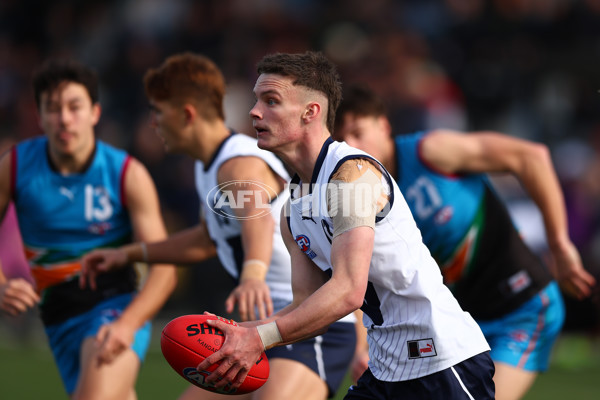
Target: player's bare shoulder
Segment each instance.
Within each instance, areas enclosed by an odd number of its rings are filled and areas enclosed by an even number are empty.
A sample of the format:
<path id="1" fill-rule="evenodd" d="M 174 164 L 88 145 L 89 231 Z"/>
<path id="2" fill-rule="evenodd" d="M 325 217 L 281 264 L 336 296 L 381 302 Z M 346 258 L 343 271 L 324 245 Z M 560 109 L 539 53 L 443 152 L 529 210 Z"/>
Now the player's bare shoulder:
<path id="1" fill-rule="evenodd" d="M 382 173 L 378 164 L 374 161 L 366 157 L 364 158 L 355 158 L 345 161 L 332 176 L 331 180 L 338 180 L 344 182 L 351 182 L 355 181 L 365 174 L 368 171 L 372 171 L 378 178 L 382 178 Z"/>

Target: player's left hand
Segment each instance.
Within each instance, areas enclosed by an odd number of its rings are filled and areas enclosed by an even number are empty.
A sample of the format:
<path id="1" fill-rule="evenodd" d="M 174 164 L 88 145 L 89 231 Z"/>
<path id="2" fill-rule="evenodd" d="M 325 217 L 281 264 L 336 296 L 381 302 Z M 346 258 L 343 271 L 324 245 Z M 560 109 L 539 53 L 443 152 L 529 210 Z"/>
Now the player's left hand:
<path id="1" fill-rule="evenodd" d="M 256 327 L 245 327 L 240 325 L 234 326 L 218 320 L 208 320 L 206 323 L 220 330 L 224 333 L 225 339 L 222 346 L 219 350 L 202 361 L 197 367 L 197 371 L 207 371 L 214 363 L 221 363 L 216 369 L 206 377 L 205 382 L 208 384 L 213 384 L 218 388 L 224 387 L 225 385 L 230 384 L 232 388 L 238 388 L 243 382 L 251 368 L 260 357 L 264 350 L 263 345 Z"/>
<path id="2" fill-rule="evenodd" d="M 99 330 L 96 336 L 96 345 L 98 346 L 97 357 L 97 361 L 98 365 L 109 364 L 113 362 L 120 354 L 131 346 L 133 342 L 135 329 L 126 325 L 122 321 L 118 320 L 113 323 L 103 325 Z"/>
<path id="3" fill-rule="evenodd" d="M 564 292 L 577 299 L 581 300 L 591 295 L 596 282 L 595 278 L 584 269 L 578 250 L 570 240 L 567 243 L 559 246 L 555 246 L 551 249 L 555 267 L 556 278 L 561 288 Z"/>
<path id="4" fill-rule="evenodd" d="M 247 279 L 240 283 L 231 293 L 225 301 L 225 308 L 227 313 L 232 313 L 237 303 L 241 321 L 247 321 L 259 319 L 263 319 L 269 316 L 273 313 L 273 306 L 268 285 L 263 280 L 257 279 Z M 258 319 L 255 311 L 258 310 Z"/>

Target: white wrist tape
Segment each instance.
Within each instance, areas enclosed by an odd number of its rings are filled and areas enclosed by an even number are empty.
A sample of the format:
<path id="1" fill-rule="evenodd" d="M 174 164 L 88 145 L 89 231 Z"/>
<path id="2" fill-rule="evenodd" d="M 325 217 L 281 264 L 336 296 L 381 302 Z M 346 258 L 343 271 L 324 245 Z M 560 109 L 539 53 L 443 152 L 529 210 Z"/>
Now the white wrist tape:
<path id="1" fill-rule="evenodd" d="M 266 350 L 283 341 L 276 323 L 275 321 L 269 323 L 256 326 L 257 330 L 263 344 L 264 349 Z"/>

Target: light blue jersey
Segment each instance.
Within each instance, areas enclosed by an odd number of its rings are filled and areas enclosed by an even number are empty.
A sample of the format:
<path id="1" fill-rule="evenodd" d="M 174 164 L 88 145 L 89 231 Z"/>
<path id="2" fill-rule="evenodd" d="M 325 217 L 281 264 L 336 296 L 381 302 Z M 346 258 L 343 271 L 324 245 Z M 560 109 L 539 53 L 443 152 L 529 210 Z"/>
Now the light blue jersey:
<path id="1" fill-rule="evenodd" d="M 70 394 L 74 392 L 80 373 L 81 345 L 86 338 L 95 336 L 101 326 L 117 319 L 136 295 L 136 274 L 131 266 L 101 274 L 96 278 L 97 290 L 79 288 L 80 256 L 97 247 L 116 247 L 131 241 L 132 231 L 124 193 L 124 177 L 130 158 L 126 152 L 97 141 L 88 167 L 81 173 L 63 175 L 54 170 L 48 155 L 48 142 L 46 136 L 20 142 L 12 151 L 13 164 L 11 181 L 13 197 L 27 257 L 38 291 L 42 293 L 41 316 L 50 345 L 66 390 Z M 132 348 L 139 358 L 143 361 L 150 339 L 151 322 L 146 322 L 135 334 Z"/>
<path id="2" fill-rule="evenodd" d="M 49 160 L 47 137 L 39 137 L 20 143 L 13 148 L 13 196 L 27 259 L 39 291 L 43 294 L 41 307 L 43 323 L 49 324 L 61 321 L 90 309 L 98 302 L 115 295 L 130 292 L 135 289 L 135 277 L 130 267 L 112 274 L 103 274 L 98 281 L 99 288 L 95 291 L 81 291 L 76 284 L 80 269 L 79 258 L 85 253 L 97 247 L 115 247 L 130 241 L 132 232 L 123 192 L 123 177 L 129 161 L 127 153 L 97 140 L 94 156 L 88 168 L 82 173 L 63 175 L 54 170 Z"/>
<path id="3" fill-rule="evenodd" d="M 439 173 L 429 167 L 420 157 L 418 147 L 422 134 L 403 135 L 396 138 L 399 172 L 397 182 L 406 200 L 421 231 L 423 239 L 436 259 L 445 262 L 453 256 L 471 230 L 480 230 L 481 219 L 478 215 L 484 203 L 484 196 L 486 189 L 486 176 L 479 174 L 459 176 L 451 176 Z"/>
<path id="4" fill-rule="evenodd" d="M 469 311 L 476 319 L 492 319 L 514 310 L 537 294 L 551 282 L 551 276 L 540 258 L 529 249 L 518 233 L 506 208 L 492 188 L 485 174 L 448 175 L 439 172 L 420 157 L 419 143 L 426 133 L 420 132 L 414 134 L 397 136 L 395 140 L 397 183 L 405 197 L 426 244 L 442 270 L 444 281 L 451 289 L 465 310 Z"/>
<path id="5" fill-rule="evenodd" d="M 400 135 L 395 139 L 397 182 L 405 197 L 426 244 L 442 270 L 445 283 L 451 288 L 463 308 L 475 317 L 492 349 L 491 355 L 493 360 L 531 371 L 547 370 L 550 353 L 564 321 L 564 307 L 560 293 L 544 264 L 524 242 L 517 231 L 505 207 L 494 192 L 486 174 L 447 175 L 439 172 L 420 157 L 419 147 L 425 132 L 407 135 Z"/>

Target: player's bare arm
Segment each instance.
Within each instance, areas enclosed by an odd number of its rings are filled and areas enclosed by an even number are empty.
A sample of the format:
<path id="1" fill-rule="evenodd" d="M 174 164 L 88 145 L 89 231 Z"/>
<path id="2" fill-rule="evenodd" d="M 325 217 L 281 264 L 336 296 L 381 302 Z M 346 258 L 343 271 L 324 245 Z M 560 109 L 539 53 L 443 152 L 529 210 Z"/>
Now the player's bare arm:
<path id="1" fill-rule="evenodd" d="M 174 265 L 153 264 L 150 269 L 144 285 L 138 294 L 115 323 L 105 326 L 98 332 L 97 339 L 102 345 L 99 355 L 99 362 L 110 362 L 124 350 L 131 345 L 135 331 L 156 314 L 173 291 L 176 285 L 176 271 Z M 135 237 L 143 241 L 156 241 L 166 238 L 166 230 L 161 217 L 157 193 L 151 178 L 149 174 L 139 161 L 132 159 L 125 174 L 125 181 L 126 203 L 128 207 Z"/>
<path id="2" fill-rule="evenodd" d="M 280 230 L 285 244 L 291 258 L 292 269 L 292 283 L 293 299 L 291 303 L 270 317 L 255 321 L 240 322 L 238 325 L 245 327 L 254 327 L 274 321 L 290 313 L 307 298 L 317 290 L 329 279 L 327 275 L 317 268 L 299 249 L 297 244 L 293 239 L 289 230 L 285 217 L 285 207 L 281 209 L 280 226 Z"/>
<path id="3" fill-rule="evenodd" d="M 299 249 L 288 230 L 282 230 L 283 239 L 289 247 L 292 260 L 292 287 L 294 294 L 294 302 L 276 315 L 276 322 L 281 338 L 279 345 L 289 344 L 324 333 L 329 325 L 362 306 L 368 280 L 368 275 L 374 239 L 374 230 L 364 226 L 349 230 L 341 234 L 333 240 L 332 253 L 333 273 L 330 279 L 305 256 Z M 266 345 L 267 350 L 273 345 Z"/>
<path id="4" fill-rule="evenodd" d="M 548 148 L 544 144 L 535 143 L 494 132 L 475 132 L 471 134 L 463 134 L 451 131 L 434 131 L 423 139 L 421 156 L 430 164 L 446 173 L 467 172 L 505 172 L 515 174 L 543 216 L 547 239 L 555 263 L 556 277 L 563 290 L 574 297 L 581 299 L 590 295 L 596 283 L 592 275 L 584 269 L 578 252 L 571 240 L 568 232 L 566 208 L 561 188 L 553 166 Z"/>
<path id="5" fill-rule="evenodd" d="M 35 306 L 40 300 L 39 296 L 29 282 L 21 278 L 11 279 L 7 279 L 2 270 L 2 266 L 0 262 L 0 310 L 10 315 L 15 316 L 22 313 Z M 3 220 L 11 198 L 10 177 L 11 169 L 11 152 L 5 152 L 0 159 L 0 221 Z"/>
<path id="6" fill-rule="evenodd" d="M 263 350 L 274 346 L 296 342 L 322 333 L 332 323 L 361 306 L 366 286 L 366 275 L 364 286 L 354 283 L 355 274 L 344 272 L 346 268 L 341 264 L 339 273 L 334 272 L 332 278 L 327 280 L 326 275 L 309 260 L 299 249 L 292 237 L 284 217 L 281 221 L 282 235 L 292 259 L 292 288 L 294 292 L 294 300 L 292 304 L 264 322 L 275 324 L 273 329 L 277 329 L 281 338 L 280 342 L 265 343 L 257 328 L 233 327 L 219 321 L 206 322 L 222 330 L 227 338 L 222 348 L 199 364 L 198 369 L 208 369 L 213 363 L 220 362 L 220 366 L 207 378 L 207 382 L 212 382 L 218 387 L 230 382 L 235 386 L 239 385 L 247 375 L 248 367 L 256 361 Z M 360 227 L 354 233 L 348 232 L 340 236 L 337 253 L 343 253 L 349 264 L 367 260 L 366 273 L 367 275 L 374 234 L 372 229 L 364 228 L 368 232 L 360 232 Z M 363 246 L 355 246 L 354 240 L 367 240 L 371 236 L 371 249 L 367 255 L 353 258 L 350 249 L 362 250 Z M 348 289 L 357 291 L 354 296 L 348 294 Z M 360 237 L 362 233 L 366 233 L 367 237 Z"/>
<path id="7" fill-rule="evenodd" d="M 370 207 L 372 212 L 365 218 L 357 214 L 355 209 L 342 209 L 347 202 L 341 198 L 328 198 L 330 213 L 336 208 L 335 216 L 332 212 L 334 234 L 331 252 L 332 275 L 330 279 L 324 281 L 324 273 L 313 264 L 300 250 L 283 217 L 281 229 L 284 241 L 292 258 L 292 286 L 294 293 L 293 304 L 297 305 L 293 311 L 277 320 L 283 343 L 289 343 L 314 336 L 333 322 L 358 309 L 362 304 L 367 285 L 371 256 L 373 250 L 375 213 L 379 208 L 379 195 L 373 195 Z M 369 184 L 368 179 L 380 182 L 381 174 L 368 160 L 350 160 L 343 164 L 332 177 L 331 184 L 353 186 L 357 182 Z M 338 196 L 342 196 L 355 192 L 343 190 L 337 190 Z"/>
<path id="8" fill-rule="evenodd" d="M 170 235 L 167 239 L 155 242 L 148 242 L 142 241 L 123 246 L 115 249 L 97 249 L 85 255 L 82 260 L 83 273 L 80 279 L 80 286 L 85 287 L 88 283 L 91 288 L 95 288 L 95 278 L 97 274 L 135 262 L 160 263 L 189 264 L 198 263 L 216 256 L 216 248 L 209 236 L 205 223 L 202 221 L 197 225 Z"/>
<path id="9" fill-rule="evenodd" d="M 96 249 L 86 254 L 82 259 L 82 273 L 80 277 L 80 287 L 84 287 L 89 284 L 91 288 L 95 290 L 95 279 L 98 273 L 102 273 L 115 268 L 122 267 L 134 262 L 188 264 L 198 263 L 216 256 L 216 248 L 210 237 L 204 220 L 197 225 L 175 233 L 163 240 L 157 241 L 141 241 L 113 249 Z"/>
<path id="10" fill-rule="evenodd" d="M 548 148 L 543 144 L 529 141 L 492 131 L 482 131 L 467 133 L 443 129 L 434 130 L 423 138 L 420 148 L 420 156 L 429 164 L 441 172 L 449 174 L 458 173 L 485 173 L 502 172 L 515 174 L 524 183 L 533 177 L 547 181 L 558 183 L 551 160 Z"/>
<path id="11" fill-rule="evenodd" d="M 350 374 L 352 382 L 356 383 L 360 377 L 368 367 L 369 356 L 368 351 L 367 334 L 367 330 L 362 323 L 363 313 L 360 309 L 354 312 L 356 319 L 357 319 L 355 325 L 357 337 L 354 356 L 350 368 Z"/>
<path id="12" fill-rule="evenodd" d="M 269 289 L 265 281 L 271 259 L 272 247 L 272 239 L 275 222 L 270 212 L 269 206 L 270 200 L 276 198 L 283 188 L 284 182 L 273 172 L 265 161 L 257 157 L 235 157 L 225 162 L 220 168 L 217 176 L 219 184 L 231 182 L 239 182 L 239 184 L 226 186 L 232 190 L 231 194 L 239 206 L 234 208 L 235 215 L 240 220 L 242 245 L 244 252 L 244 262 L 240 277 L 240 283 L 227 298 L 225 304 L 227 312 L 231 313 L 237 303 L 242 321 L 266 318 L 273 313 L 273 306 Z M 258 309 L 258 317 L 254 311 Z"/>
<path id="13" fill-rule="evenodd" d="M 197 225 L 175 233 L 164 240 L 152 242 L 148 242 L 145 247 L 145 253 L 133 250 L 132 253 L 135 261 L 145 261 L 155 263 L 167 262 L 178 264 L 190 264 L 202 262 L 217 255 L 215 245 L 209 235 L 205 222 L 201 220 Z M 139 243 L 137 247 L 142 247 Z"/>

